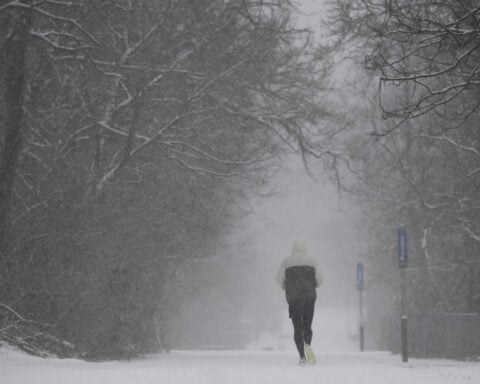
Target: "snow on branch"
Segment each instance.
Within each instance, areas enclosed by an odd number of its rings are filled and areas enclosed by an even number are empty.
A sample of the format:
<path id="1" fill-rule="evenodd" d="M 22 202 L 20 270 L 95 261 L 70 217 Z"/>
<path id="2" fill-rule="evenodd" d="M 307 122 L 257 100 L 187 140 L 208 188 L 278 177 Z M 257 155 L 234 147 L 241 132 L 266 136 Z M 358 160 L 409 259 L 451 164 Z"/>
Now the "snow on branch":
<path id="1" fill-rule="evenodd" d="M 55 35 L 58 36 L 64 34 L 51 31 L 47 32 L 31 31 L 30 34 L 35 37 L 39 38 L 47 43 L 51 46 L 56 49 L 65 51 L 73 53 L 78 51 L 92 48 L 92 45 L 81 45 L 77 47 L 69 46 L 61 44 L 49 38 L 49 36 Z M 70 35 L 64 35 L 68 37 L 73 37 Z"/>
<path id="2" fill-rule="evenodd" d="M 19 320 L 27 322 L 28 320 L 26 319 L 10 307 L 5 304 L 1 303 L 0 302 L 0 307 L 4 308 L 5 309 L 17 317 Z"/>
<path id="3" fill-rule="evenodd" d="M 476 148 L 464 145 L 463 145 L 448 137 L 444 136 L 439 136 L 423 134 L 418 135 L 421 137 L 445 142 L 456 148 L 469 153 L 473 154 L 480 157 L 480 153 Z"/>
<path id="4" fill-rule="evenodd" d="M 220 164 L 230 165 L 245 166 L 251 165 L 263 162 L 268 160 L 272 158 L 271 156 L 264 158 L 253 159 L 248 161 L 232 160 L 226 159 L 222 159 L 201 149 L 197 147 L 179 140 L 173 140 L 171 141 L 164 141 L 163 144 L 168 146 L 175 145 L 179 145 L 186 148 L 191 150 L 193 153 L 187 153 L 183 151 L 172 149 L 172 152 L 181 155 L 194 159 L 201 160 L 201 159 L 210 160 Z M 195 155 L 195 153 L 199 155 Z"/>
<path id="5" fill-rule="evenodd" d="M 55 20 L 65 22 L 73 25 L 97 45 L 100 46 L 101 44 L 93 35 L 75 20 L 71 18 L 60 16 L 47 11 L 39 7 L 30 6 L 23 4 L 25 6 L 32 9 L 36 12 L 40 14 L 53 20 Z"/>

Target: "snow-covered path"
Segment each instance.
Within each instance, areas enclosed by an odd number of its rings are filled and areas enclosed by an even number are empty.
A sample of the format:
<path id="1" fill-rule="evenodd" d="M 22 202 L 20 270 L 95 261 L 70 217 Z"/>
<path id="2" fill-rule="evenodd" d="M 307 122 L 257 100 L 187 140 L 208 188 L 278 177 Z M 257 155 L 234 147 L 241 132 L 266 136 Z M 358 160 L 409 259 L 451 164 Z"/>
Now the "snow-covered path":
<path id="1" fill-rule="evenodd" d="M 418 360 L 414 359 L 407 363 L 401 363 L 399 357 L 383 352 L 374 352 L 318 353 L 319 365 L 303 367 L 296 366 L 296 356 L 291 352 L 177 352 L 167 355 L 152 356 L 142 360 L 126 362 L 91 363 L 74 360 L 42 359 L 31 357 L 8 349 L 0 348 L 0 375 L 2 384 L 80 384 L 125 384 L 129 383 L 148 384 L 217 384 L 287 383 L 344 384 L 396 384 L 419 383 L 423 384 L 480 383 L 480 363 L 440 360 Z"/>

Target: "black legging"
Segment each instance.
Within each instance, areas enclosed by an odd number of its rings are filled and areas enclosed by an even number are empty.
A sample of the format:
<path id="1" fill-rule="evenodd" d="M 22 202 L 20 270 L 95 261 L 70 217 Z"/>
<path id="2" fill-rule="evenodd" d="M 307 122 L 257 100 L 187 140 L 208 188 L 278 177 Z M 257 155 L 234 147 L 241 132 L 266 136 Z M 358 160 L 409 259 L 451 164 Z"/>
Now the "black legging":
<path id="1" fill-rule="evenodd" d="M 294 339 L 296 346 L 301 358 L 305 357 L 304 350 L 304 343 L 311 345 L 313 333 L 311 327 L 313 319 L 315 300 L 293 302 L 289 304 L 289 315 L 292 321 L 294 329 Z"/>

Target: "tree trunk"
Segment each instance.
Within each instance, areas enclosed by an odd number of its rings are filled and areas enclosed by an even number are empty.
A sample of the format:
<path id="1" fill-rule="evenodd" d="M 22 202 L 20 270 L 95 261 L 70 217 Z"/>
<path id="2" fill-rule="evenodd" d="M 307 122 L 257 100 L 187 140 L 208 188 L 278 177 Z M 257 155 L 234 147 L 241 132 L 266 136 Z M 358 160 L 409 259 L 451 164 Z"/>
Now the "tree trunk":
<path id="1" fill-rule="evenodd" d="M 23 103 L 25 79 L 26 56 L 28 41 L 28 37 L 31 21 L 31 11 L 28 9 L 18 11 L 14 27 L 5 44 L 5 50 L 6 68 L 4 74 L 4 82 L 5 86 L 4 99 L 6 114 L 2 153 L 0 167 L 0 251 L 4 250 L 6 242 L 5 238 L 7 231 L 8 216 L 15 177 L 17 161 L 22 147 L 22 127 L 24 122 Z"/>

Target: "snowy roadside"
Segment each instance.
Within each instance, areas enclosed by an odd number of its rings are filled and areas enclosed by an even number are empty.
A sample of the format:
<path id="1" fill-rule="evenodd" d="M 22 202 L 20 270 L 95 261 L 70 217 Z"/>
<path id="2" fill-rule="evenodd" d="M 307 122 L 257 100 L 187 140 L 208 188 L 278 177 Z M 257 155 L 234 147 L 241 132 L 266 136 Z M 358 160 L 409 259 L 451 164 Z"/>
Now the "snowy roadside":
<path id="1" fill-rule="evenodd" d="M 273 383 L 278 384 L 287 383 L 386 384 L 420 383 L 425 384 L 451 384 L 476 383 L 480 382 L 480 364 L 445 360 L 411 360 L 408 364 L 401 363 L 399 357 L 383 352 L 318 353 L 319 365 L 301 368 L 296 365 L 296 355 L 291 352 L 267 352 L 245 351 L 186 352 L 180 351 L 165 355 L 151 356 L 145 359 L 127 362 L 92 363 L 70 359 L 62 360 L 53 358 L 43 359 L 30 356 L 4 345 L 0 350 L 0 375 L 2 384 L 125 384 L 129 383 L 148 384 L 216 384 Z"/>

